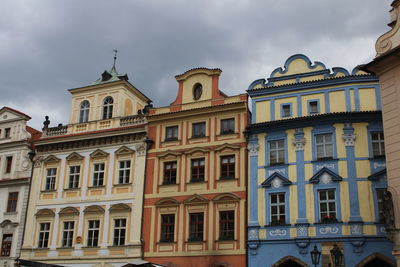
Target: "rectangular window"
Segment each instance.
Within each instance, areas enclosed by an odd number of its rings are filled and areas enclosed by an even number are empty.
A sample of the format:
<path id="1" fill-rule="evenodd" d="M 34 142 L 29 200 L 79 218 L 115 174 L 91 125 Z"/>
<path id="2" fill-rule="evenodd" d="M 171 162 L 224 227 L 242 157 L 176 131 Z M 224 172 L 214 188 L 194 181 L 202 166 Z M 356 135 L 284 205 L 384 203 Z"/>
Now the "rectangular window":
<path id="1" fill-rule="evenodd" d="M 235 178 L 235 157 L 234 155 L 230 155 L 228 156 L 222 156 L 220 157 L 221 163 L 221 179 L 230 179 Z"/>
<path id="2" fill-rule="evenodd" d="M 68 188 L 77 188 L 79 187 L 80 171 L 80 166 L 70 166 L 69 171 L 69 181 Z"/>
<path id="3" fill-rule="evenodd" d="M 220 211 L 220 220 L 219 239 L 222 240 L 234 240 L 234 229 L 235 225 L 234 220 L 234 211 Z"/>
<path id="4" fill-rule="evenodd" d="M 41 248 L 47 248 L 48 246 L 49 237 L 50 229 L 50 223 L 40 223 L 39 226 L 39 234 L 38 247 Z"/>
<path id="5" fill-rule="evenodd" d="M 320 216 L 321 222 L 335 222 L 337 221 L 336 212 L 335 190 L 320 190 L 319 193 L 319 200 Z"/>
<path id="6" fill-rule="evenodd" d="M 285 209 L 285 193 L 277 193 L 275 194 L 270 194 L 270 206 L 271 224 L 274 225 L 280 225 L 285 224 L 285 218 L 286 220 L 285 214 L 286 210 Z"/>
<path id="7" fill-rule="evenodd" d="M 93 186 L 103 186 L 104 184 L 104 176 L 105 164 L 103 163 L 97 163 L 93 165 L 94 169 L 93 176 Z"/>
<path id="8" fill-rule="evenodd" d="M 164 165 L 164 173 L 163 184 L 176 184 L 177 170 L 177 162 L 175 161 L 171 162 L 165 162 Z"/>
<path id="9" fill-rule="evenodd" d="M 221 129 L 220 134 L 231 134 L 235 132 L 235 122 L 234 118 L 229 118 L 231 119 L 225 119 L 221 120 Z"/>
<path id="10" fill-rule="evenodd" d="M 11 132 L 11 128 L 6 128 L 5 131 L 5 138 L 10 138 Z"/>
<path id="11" fill-rule="evenodd" d="M 318 102 L 319 101 L 310 101 L 309 104 L 309 114 L 315 114 L 319 113 Z"/>
<path id="12" fill-rule="evenodd" d="M 189 241 L 203 241 L 204 221 L 204 214 L 202 213 L 191 213 L 189 216 Z"/>
<path id="13" fill-rule="evenodd" d="M 9 257 L 10 255 L 12 244 L 12 239 L 13 235 L 11 234 L 4 234 L 3 236 L 1 250 L 1 256 L 4 257 Z"/>
<path id="14" fill-rule="evenodd" d="M 174 238 L 175 222 L 175 215 L 173 214 L 165 214 L 161 215 L 161 242 L 174 242 Z"/>
<path id="15" fill-rule="evenodd" d="M 205 137 L 205 122 L 201 122 L 199 123 L 193 123 L 192 126 L 192 138 L 203 137 Z"/>
<path id="16" fill-rule="evenodd" d="M 63 235 L 62 242 L 62 246 L 65 247 L 72 247 L 73 242 L 74 230 L 74 221 L 66 221 L 68 222 L 64 222 Z"/>
<path id="17" fill-rule="evenodd" d="M 7 206 L 7 212 L 15 212 L 17 208 L 18 196 L 18 192 L 9 192 Z"/>
<path id="18" fill-rule="evenodd" d="M 205 175 L 205 158 L 201 158 L 197 159 L 192 159 L 191 162 L 191 182 L 197 182 L 204 181 Z"/>
<path id="19" fill-rule="evenodd" d="M 126 219 L 115 219 L 114 222 L 114 239 L 113 244 L 114 246 L 118 246 L 125 245 L 126 226 Z"/>
<path id="20" fill-rule="evenodd" d="M 377 202 L 378 214 L 378 218 L 379 222 L 383 223 L 385 222 L 384 215 L 384 198 L 386 191 L 386 189 L 376 189 L 377 197 Z"/>
<path id="21" fill-rule="evenodd" d="M 372 134 L 371 132 L 372 149 L 373 153 L 373 157 L 378 157 L 385 156 L 384 136 L 383 132 L 373 132 Z"/>
<path id="22" fill-rule="evenodd" d="M 333 157 L 333 139 L 332 134 L 317 134 L 319 135 L 315 135 L 316 151 L 316 156 L 318 160 L 323 159 L 332 159 Z"/>
<path id="23" fill-rule="evenodd" d="M 11 156 L 7 156 L 6 159 L 6 164 L 5 173 L 10 173 L 12 168 L 12 163 L 13 157 Z"/>
<path id="24" fill-rule="evenodd" d="M 46 176 L 45 190 L 55 190 L 56 177 L 57 169 L 58 168 L 49 168 L 45 170 L 47 171 Z"/>
<path id="25" fill-rule="evenodd" d="M 89 220 L 88 223 L 88 235 L 87 246 L 92 247 L 98 246 L 99 238 L 100 225 L 100 221 L 98 220 Z"/>
<path id="26" fill-rule="evenodd" d="M 269 164 L 271 165 L 275 165 L 284 164 L 285 162 L 285 144 L 284 140 L 273 140 L 275 141 L 270 141 L 268 142 L 269 146 Z"/>
<path id="27" fill-rule="evenodd" d="M 291 105 L 289 104 L 284 104 L 282 105 L 282 109 L 281 113 L 282 111 L 281 117 L 290 117 L 291 115 Z"/>
<path id="28" fill-rule="evenodd" d="M 171 127 L 166 127 L 166 132 L 165 141 L 173 141 L 178 140 L 178 126 L 169 126 Z"/>
<path id="29" fill-rule="evenodd" d="M 118 183 L 121 184 L 126 184 L 130 182 L 131 160 L 124 160 L 123 161 L 119 161 L 119 174 Z"/>

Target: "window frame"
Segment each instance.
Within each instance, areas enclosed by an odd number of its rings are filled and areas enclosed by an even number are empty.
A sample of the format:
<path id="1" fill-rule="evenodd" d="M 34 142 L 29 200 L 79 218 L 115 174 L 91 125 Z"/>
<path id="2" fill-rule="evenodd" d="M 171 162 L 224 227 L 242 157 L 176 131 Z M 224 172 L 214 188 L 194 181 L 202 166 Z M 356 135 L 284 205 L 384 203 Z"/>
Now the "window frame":
<path id="1" fill-rule="evenodd" d="M 235 179 L 236 177 L 236 155 L 234 154 L 231 154 L 227 155 L 220 155 L 220 179 L 222 180 Z M 228 162 L 229 163 L 223 163 L 224 159 L 228 159 Z M 225 172 L 223 169 L 223 168 L 225 165 L 227 169 Z M 233 157 L 233 164 L 232 161 L 231 163 L 229 159 L 232 159 Z M 233 175 L 229 175 L 229 174 L 233 172 Z M 234 170 L 232 171 L 231 172 L 231 167 Z M 225 174 L 223 173 L 226 172 Z"/>
<path id="2" fill-rule="evenodd" d="M 129 184 L 130 182 L 131 171 L 132 165 L 131 159 L 121 159 L 123 160 L 118 160 L 118 184 Z M 125 165 L 121 168 L 121 163 Z M 130 166 L 127 166 L 128 165 Z"/>
<path id="3" fill-rule="evenodd" d="M 318 207 L 317 205 L 319 222 L 322 223 L 337 223 L 339 220 L 339 212 L 338 203 L 337 190 L 334 188 L 318 188 L 317 191 L 317 197 Z M 333 191 L 334 200 L 331 199 L 321 200 L 321 192 L 327 192 L 326 196 L 328 197 L 328 193 L 329 191 Z M 334 217 L 331 216 L 329 210 L 330 209 L 329 205 L 330 203 L 334 203 L 335 209 L 334 213 L 335 213 Z M 327 214 L 324 218 L 322 214 L 321 204 L 327 204 L 327 209 L 323 212 L 326 213 L 327 211 Z"/>
<path id="4" fill-rule="evenodd" d="M 194 213 L 189 213 L 189 228 L 188 241 L 191 242 L 200 242 L 204 240 L 204 212 L 192 212 Z"/>
<path id="5" fill-rule="evenodd" d="M 50 232 L 51 224 L 50 222 L 42 222 L 40 223 L 39 224 L 38 244 L 38 248 L 48 248 L 50 236 Z"/>
<path id="6" fill-rule="evenodd" d="M 385 220 L 382 213 L 384 213 L 384 210 L 381 211 L 380 209 L 383 208 L 384 202 L 383 204 L 384 199 L 380 200 L 379 196 L 381 191 L 383 194 L 383 198 L 384 196 L 384 195 L 387 191 L 387 189 L 385 188 L 379 187 L 375 187 L 377 188 L 373 188 L 375 192 L 374 192 L 376 196 L 375 199 L 376 199 L 375 203 L 376 209 L 376 221 L 379 223 L 385 223 Z"/>
<path id="7" fill-rule="evenodd" d="M 93 163 L 93 168 L 92 183 L 92 187 L 101 187 L 105 185 L 105 162 L 97 162 Z M 96 168 L 97 165 L 102 166 L 102 169 L 99 168 L 97 171 Z M 101 180 L 101 184 L 100 182 Z"/>
<path id="8" fill-rule="evenodd" d="M 3 257 L 9 257 L 11 254 L 13 239 L 13 234 L 3 234 L 2 239 L 1 247 L 1 251 L 0 256 Z M 6 241 L 7 238 L 11 238 L 11 241 Z"/>
<path id="9" fill-rule="evenodd" d="M 89 121 L 90 103 L 88 100 L 84 100 L 80 103 L 79 116 L 79 123 L 87 123 Z M 85 105 L 86 104 L 88 105 Z"/>
<path id="10" fill-rule="evenodd" d="M 277 138 L 265 140 L 267 141 L 267 148 L 268 154 L 267 152 L 268 161 L 268 165 L 270 166 L 281 165 L 286 164 L 287 160 L 287 159 L 286 138 L 282 137 L 284 138 Z M 278 161 L 279 159 L 279 152 L 282 151 L 283 151 L 283 161 L 279 161 L 272 163 L 271 160 L 271 156 L 272 152 L 273 152 L 277 153 L 278 157 Z M 283 148 L 274 148 L 274 150 L 271 149 L 271 144 L 275 142 L 283 142 Z"/>
<path id="11" fill-rule="evenodd" d="M 320 114 L 321 113 L 320 108 L 320 100 L 318 99 L 309 99 L 308 101 L 307 99 L 307 103 L 308 113 L 309 115 L 318 114 Z M 312 103 L 316 103 L 317 110 L 316 112 L 312 112 L 312 108 L 311 105 Z"/>
<path id="12" fill-rule="evenodd" d="M 325 133 L 318 133 L 314 134 L 313 138 L 314 143 L 315 159 L 316 160 L 324 161 L 325 160 L 333 160 L 335 157 L 335 149 L 336 145 L 334 134 L 335 133 L 329 132 Z M 322 157 L 318 156 L 318 146 L 322 146 L 321 145 L 324 147 L 324 156 Z M 331 145 L 331 152 L 332 150 L 331 156 L 327 156 L 327 151 L 326 149 L 327 145 Z M 317 140 L 318 136 L 323 136 L 324 138 L 324 142 L 322 143 L 318 143 Z M 331 141 L 330 143 L 325 140 L 328 135 L 332 136 L 331 137 Z"/>
<path id="13" fill-rule="evenodd" d="M 175 141 L 179 140 L 179 127 L 178 125 L 174 125 L 172 126 L 166 126 L 165 129 L 165 137 L 164 141 L 168 142 L 169 141 Z"/>
<path id="14" fill-rule="evenodd" d="M 288 118 L 293 116 L 293 107 L 292 103 L 281 103 L 280 106 L 280 117 L 283 118 Z M 288 107 L 289 108 L 289 112 L 286 116 L 285 111 L 285 107 Z"/>
<path id="15" fill-rule="evenodd" d="M 7 139 L 7 138 L 11 138 L 11 128 L 5 128 L 5 134 L 4 138 Z"/>
<path id="16" fill-rule="evenodd" d="M 236 223 L 235 225 L 236 214 L 235 210 L 222 210 L 220 211 L 219 212 L 219 240 L 222 241 L 231 241 L 235 240 L 235 229 Z M 232 213 L 233 214 L 232 218 L 222 218 L 225 217 L 221 215 L 226 214 L 228 213 Z M 229 227 L 223 227 L 224 225 L 226 226 L 228 225 Z M 231 224 L 231 229 L 230 227 L 229 224 L 230 226 Z M 230 229 L 227 229 L 225 228 L 229 228 Z"/>
<path id="17" fill-rule="evenodd" d="M 45 192 L 46 191 L 51 191 L 56 190 L 56 186 L 57 172 L 57 168 L 55 167 L 48 167 L 50 168 L 46 168 L 45 189 L 44 187 Z M 50 172 L 53 170 L 54 170 L 54 173 Z"/>
<path id="18" fill-rule="evenodd" d="M 190 138 L 199 138 L 206 137 L 206 122 L 204 121 L 200 122 L 198 122 L 192 123 L 192 137 Z M 203 130 L 200 134 L 196 134 L 195 132 L 196 132 L 195 130 L 197 126 L 202 126 Z"/>
<path id="19" fill-rule="evenodd" d="M 172 184 L 176 184 L 177 182 L 177 177 L 178 163 L 175 159 L 175 161 L 167 161 L 163 162 L 163 184 L 165 185 Z M 172 165 L 172 168 L 175 164 L 175 168 L 166 169 L 168 165 Z M 171 178 L 173 178 L 173 174 L 175 175 L 174 179 Z"/>
<path id="20" fill-rule="evenodd" d="M 235 118 L 227 118 L 225 119 L 221 119 L 220 122 L 220 135 L 233 134 L 235 133 Z M 224 124 L 227 124 L 228 126 L 229 127 L 224 127 Z"/>
<path id="21" fill-rule="evenodd" d="M 80 178 L 81 165 L 71 165 L 69 166 L 68 183 L 68 189 L 75 189 L 79 188 Z M 71 171 L 73 170 L 74 172 Z M 79 170 L 76 170 L 77 169 Z"/>
<path id="22" fill-rule="evenodd" d="M 6 212 L 16 212 L 17 210 L 18 200 L 19 192 L 17 191 L 13 191 L 15 192 L 9 192 L 8 196 Z"/>
<path id="23" fill-rule="evenodd" d="M 75 221 L 64 221 L 63 223 L 62 240 L 62 244 L 61 242 L 62 247 L 73 247 L 74 243 L 74 237 L 75 225 Z M 72 228 L 71 226 L 72 224 Z M 66 227 L 67 226 L 69 227 Z"/>
<path id="24" fill-rule="evenodd" d="M 88 228 L 87 229 L 87 246 L 90 247 L 98 247 L 99 245 L 100 235 L 100 231 L 101 223 L 99 219 L 90 219 L 92 220 L 88 220 L 87 224 Z"/>
<path id="25" fill-rule="evenodd" d="M 167 214 L 161 214 L 160 217 L 160 243 L 171 243 L 175 242 L 175 213 L 169 213 Z M 164 218 L 168 218 L 168 220 L 164 220 Z"/>
<path id="26" fill-rule="evenodd" d="M 102 119 L 104 120 L 111 119 L 113 116 L 113 109 L 114 101 L 113 97 L 109 96 L 108 96 L 104 98 L 102 107 L 103 107 Z"/>
<path id="27" fill-rule="evenodd" d="M 268 193 L 269 207 L 269 224 L 272 225 L 285 225 L 287 222 L 287 202 L 286 197 L 287 193 L 285 192 L 280 191 L 278 192 L 272 192 Z M 275 221 L 272 217 L 274 216 L 272 211 L 273 207 L 278 207 L 278 211 L 277 215 L 280 219 Z M 284 208 L 283 216 L 283 220 L 280 218 L 282 215 L 280 211 L 281 206 L 285 207 Z M 272 202 L 272 196 L 277 196 L 277 202 L 275 203 Z M 283 202 L 280 202 L 279 196 L 283 194 Z"/>
<path id="28" fill-rule="evenodd" d="M 125 218 L 115 218 L 114 220 L 113 239 L 113 246 L 124 246 L 126 243 L 127 225 L 127 219 Z M 124 225 L 117 224 L 117 220 L 120 224 L 122 221 Z"/>
<path id="29" fill-rule="evenodd" d="M 12 171 L 13 160 L 13 156 L 6 156 L 5 165 L 5 174 L 10 174 Z"/>
<path id="30" fill-rule="evenodd" d="M 206 163 L 206 158 L 204 157 L 200 157 L 202 158 L 191 158 L 190 163 L 190 182 L 204 182 L 206 174 L 205 175 L 206 170 L 205 165 L 206 167 L 205 161 Z M 198 166 L 194 166 L 195 161 L 196 162 L 198 162 Z M 194 177 L 194 173 L 196 173 L 196 177 Z M 202 170 L 202 175 L 201 172 L 201 168 Z M 203 164 L 203 165 L 200 164 L 204 163 Z M 193 171 L 196 170 L 195 172 Z"/>
<path id="31" fill-rule="evenodd" d="M 370 136 L 371 152 L 372 158 L 380 158 L 385 157 L 385 143 L 384 132 L 382 131 L 370 131 Z M 374 143 L 377 143 L 379 148 L 379 154 L 375 154 L 374 151 Z M 374 134 L 378 134 L 379 136 L 378 140 L 374 140 L 373 137 Z M 381 135 L 384 138 L 382 139 L 381 140 Z"/>

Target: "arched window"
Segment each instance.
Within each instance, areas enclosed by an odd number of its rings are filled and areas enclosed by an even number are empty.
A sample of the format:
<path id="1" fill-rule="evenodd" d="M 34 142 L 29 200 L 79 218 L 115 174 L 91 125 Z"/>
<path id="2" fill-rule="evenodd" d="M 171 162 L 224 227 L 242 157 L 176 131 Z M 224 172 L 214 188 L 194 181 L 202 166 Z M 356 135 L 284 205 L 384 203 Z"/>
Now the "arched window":
<path id="1" fill-rule="evenodd" d="M 80 106 L 80 110 L 79 123 L 84 123 L 88 121 L 89 115 L 89 111 L 90 105 L 89 101 L 85 100 L 81 102 Z"/>
<path id="2" fill-rule="evenodd" d="M 113 98 L 111 97 L 107 97 L 104 99 L 103 106 L 103 119 L 108 119 L 112 118 L 113 108 Z"/>

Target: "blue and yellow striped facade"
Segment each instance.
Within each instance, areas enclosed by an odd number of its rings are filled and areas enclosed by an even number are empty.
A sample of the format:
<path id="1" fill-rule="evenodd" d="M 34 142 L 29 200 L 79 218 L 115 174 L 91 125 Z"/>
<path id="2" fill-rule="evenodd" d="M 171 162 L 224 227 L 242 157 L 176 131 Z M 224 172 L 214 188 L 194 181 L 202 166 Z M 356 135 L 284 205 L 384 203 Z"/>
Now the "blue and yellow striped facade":
<path id="1" fill-rule="evenodd" d="M 393 259 L 391 255 L 392 244 L 387 240 L 384 225 L 379 221 L 378 200 L 378 190 L 386 188 L 385 158 L 373 156 L 371 134 L 383 131 L 381 114 L 380 93 L 377 78 L 356 69 L 351 73 L 342 68 L 327 69 L 322 62 L 311 62 L 305 55 L 294 55 L 286 61 L 284 68 L 278 68 L 272 72 L 269 78 L 254 81 L 249 87 L 248 92 L 252 100 L 252 123 L 248 129 L 249 168 L 248 173 L 248 260 L 249 266 L 277 266 L 291 260 L 305 266 L 312 265 L 310 253 L 315 244 L 322 253 L 321 266 L 326 266 L 330 259 L 329 252 L 334 242 L 343 249 L 345 266 L 354 266 L 373 257 L 389 262 Z M 336 219 L 331 221 L 321 218 L 319 191 L 328 190 L 334 192 Z M 284 193 L 284 220 L 277 224 L 272 221 L 271 212 L 271 194 Z M 316 150 L 316 139 L 317 135 L 330 135 L 332 139 L 332 157 L 319 159 Z M 282 140 L 284 149 L 283 154 L 284 161 L 277 164 L 271 164 L 269 142 Z"/>

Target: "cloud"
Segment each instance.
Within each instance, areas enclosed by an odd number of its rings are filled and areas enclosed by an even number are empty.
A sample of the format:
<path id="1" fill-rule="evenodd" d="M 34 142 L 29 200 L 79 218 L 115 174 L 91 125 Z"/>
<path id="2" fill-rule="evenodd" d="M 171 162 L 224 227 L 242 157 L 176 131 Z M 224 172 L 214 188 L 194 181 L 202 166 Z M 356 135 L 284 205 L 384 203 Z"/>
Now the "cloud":
<path id="1" fill-rule="evenodd" d="M 273 69 L 282 65 L 289 56 L 296 53 L 304 53 L 314 61 L 322 61 L 327 67 L 342 66 L 350 69 L 371 59 L 374 54 L 374 43 L 378 36 L 388 30 L 386 26 L 389 16 L 390 1 L 360 0 L 317 1 L 311 0 L 298 1 L 280 0 L 220 0 L 216 1 L 152 0 L 147 1 L 63 0 L 53 1 L 5 0 L 0 11 L 0 91 L 2 98 L 0 105 L 9 105 L 31 115 L 33 119 L 31 124 L 37 128 L 41 128 L 44 115 L 49 115 L 53 125 L 68 122 L 70 99 L 67 89 L 86 85 L 96 80 L 103 71 L 112 67 L 112 49 L 119 49 L 117 68 L 121 73 L 128 73 L 131 82 L 154 101 L 155 106 L 167 105 L 175 99 L 177 84 L 173 76 L 194 67 L 218 67 L 223 70 L 220 87 L 227 94 L 243 93 L 253 80 L 267 77 Z"/>

